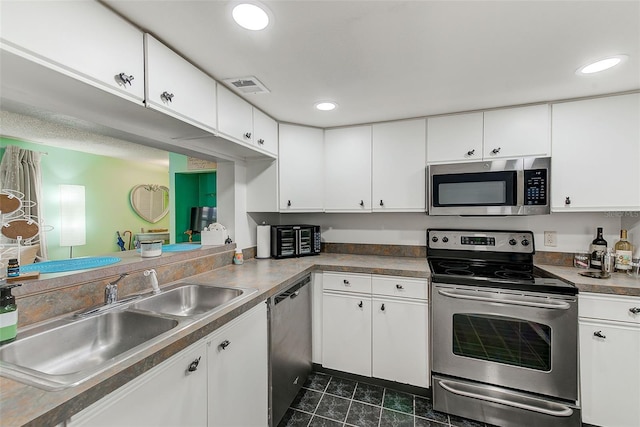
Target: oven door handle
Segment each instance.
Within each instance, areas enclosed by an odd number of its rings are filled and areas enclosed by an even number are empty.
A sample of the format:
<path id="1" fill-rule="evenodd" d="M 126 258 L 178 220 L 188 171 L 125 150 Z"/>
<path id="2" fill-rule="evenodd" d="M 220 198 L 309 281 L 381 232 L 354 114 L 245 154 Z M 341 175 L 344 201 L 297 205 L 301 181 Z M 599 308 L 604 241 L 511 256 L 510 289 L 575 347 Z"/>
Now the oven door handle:
<path id="1" fill-rule="evenodd" d="M 556 403 L 551 404 L 559 409 L 555 410 L 549 409 L 521 402 L 517 402 L 497 397 L 488 396 L 463 390 L 457 389 L 450 384 L 449 382 L 440 380 L 438 383 L 442 388 L 451 393 L 466 397 L 472 398 L 522 409 L 540 413 L 556 417 L 570 417 L 573 413 L 573 409 L 567 406 Z"/>
<path id="2" fill-rule="evenodd" d="M 437 291 L 441 295 L 453 298 L 465 299 L 469 300 L 516 305 L 539 308 L 567 310 L 570 308 L 570 304 L 566 302 L 562 301 L 543 303 L 545 302 L 535 302 L 513 299 L 499 299 L 463 294 L 452 291 L 448 291 L 440 289 Z"/>

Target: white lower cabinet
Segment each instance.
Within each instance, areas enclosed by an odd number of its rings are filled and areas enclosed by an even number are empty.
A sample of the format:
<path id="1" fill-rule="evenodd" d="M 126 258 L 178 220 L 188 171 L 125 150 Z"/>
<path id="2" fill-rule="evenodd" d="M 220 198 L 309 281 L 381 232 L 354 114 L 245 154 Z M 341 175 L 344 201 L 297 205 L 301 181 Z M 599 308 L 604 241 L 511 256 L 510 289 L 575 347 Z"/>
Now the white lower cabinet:
<path id="1" fill-rule="evenodd" d="M 365 376 L 371 376 L 371 300 L 370 296 L 357 294 L 351 295 L 325 292 L 323 296 L 323 354 L 322 359 L 324 367 Z"/>
<path id="2" fill-rule="evenodd" d="M 429 388 L 428 365 L 428 309 L 426 301 L 404 301 L 400 299 L 373 297 L 372 372 L 372 377 Z"/>
<path id="3" fill-rule="evenodd" d="M 266 304 L 261 304 L 244 315 L 215 332 L 207 338 L 208 346 L 208 426 L 213 427 L 264 427 L 268 425 L 268 345 Z"/>
<path id="4" fill-rule="evenodd" d="M 204 341 L 199 341 L 121 388 L 115 391 L 73 417 L 67 423 L 67 427 L 92 426 L 92 427 L 133 426 L 139 427 L 146 426 L 153 427 L 168 426 L 202 426 L 207 424 L 207 349 Z M 189 368 L 197 362 L 194 372 L 190 372 Z"/>
<path id="5" fill-rule="evenodd" d="M 429 382 L 427 280 L 388 276 L 341 273 L 324 273 L 322 281 L 324 290 L 322 300 L 322 365 L 326 368 L 428 388 Z"/>
<path id="6" fill-rule="evenodd" d="M 603 427 L 637 427 L 640 422 L 640 298 L 592 294 L 581 294 L 579 302 L 580 376 L 582 422 Z"/>
<path id="7" fill-rule="evenodd" d="M 268 368 L 267 321 L 266 304 L 261 303 L 205 338 L 192 345 L 74 416 L 66 422 L 68 427 L 89 426 L 116 426 L 155 427 L 162 426 L 259 427 L 268 426 Z"/>

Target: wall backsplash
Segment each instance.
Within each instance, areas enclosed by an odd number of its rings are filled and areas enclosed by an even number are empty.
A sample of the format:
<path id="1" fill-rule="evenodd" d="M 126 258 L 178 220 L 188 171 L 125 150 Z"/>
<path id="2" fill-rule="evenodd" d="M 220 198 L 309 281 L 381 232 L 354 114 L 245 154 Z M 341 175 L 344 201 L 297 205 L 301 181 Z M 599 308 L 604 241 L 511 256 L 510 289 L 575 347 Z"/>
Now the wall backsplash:
<path id="1" fill-rule="evenodd" d="M 640 218 L 628 216 L 635 213 L 598 212 L 600 213 L 553 213 L 549 215 L 518 217 L 436 217 L 418 213 L 327 214 L 320 213 L 298 214 L 280 214 L 276 220 L 273 215 L 252 214 L 254 221 L 259 223 L 264 219 L 268 224 L 308 223 L 321 225 L 323 242 L 332 243 L 376 244 L 422 246 L 426 246 L 426 229 L 432 228 L 507 229 L 531 230 L 535 233 L 536 250 L 540 252 L 573 252 L 586 251 L 595 236 L 596 227 L 604 227 L 604 237 L 611 246 L 619 239 L 619 232 L 623 222 L 629 230 L 630 241 L 637 249 L 640 244 Z M 545 231 L 557 231 L 557 247 L 546 247 L 542 244 Z"/>

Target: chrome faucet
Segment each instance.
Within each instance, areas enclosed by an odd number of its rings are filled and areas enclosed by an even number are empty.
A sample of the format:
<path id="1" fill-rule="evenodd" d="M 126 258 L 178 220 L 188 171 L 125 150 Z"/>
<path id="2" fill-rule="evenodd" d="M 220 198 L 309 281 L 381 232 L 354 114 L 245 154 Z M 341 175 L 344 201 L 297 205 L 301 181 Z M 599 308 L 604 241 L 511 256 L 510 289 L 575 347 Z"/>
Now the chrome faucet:
<path id="1" fill-rule="evenodd" d="M 148 269 L 150 270 L 145 270 L 144 273 L 143 273 L 145 277 L 150 277 L 150 280 L 154 295 L 162 291 L 159 288 L 157 276 L 155 269 Z"/>
<path id="2" fill-rule="evenodd" d="M 116 303 L 118 299 L 118 289 L 117 285 L 124 277 L 128 275 L 128 273 L 122 273 L 119 278 L 114 281 L 109 283 L 105 288 L 105 305 Z"/>

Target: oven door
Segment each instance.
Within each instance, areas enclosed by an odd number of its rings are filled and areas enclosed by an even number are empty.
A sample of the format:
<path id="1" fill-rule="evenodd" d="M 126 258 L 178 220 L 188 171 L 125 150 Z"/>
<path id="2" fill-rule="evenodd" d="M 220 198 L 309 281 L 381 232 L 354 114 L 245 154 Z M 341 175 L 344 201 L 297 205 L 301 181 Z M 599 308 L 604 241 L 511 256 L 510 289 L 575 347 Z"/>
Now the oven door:
<path id="1" fill-rule="evenodd" d="M 578 399 L 577 360 L 577 297 L 546 294 L 533 294 L 501 289 L 433 283 L 432 292 L 432 328 L 433 372 L 574 401 Z"/>

